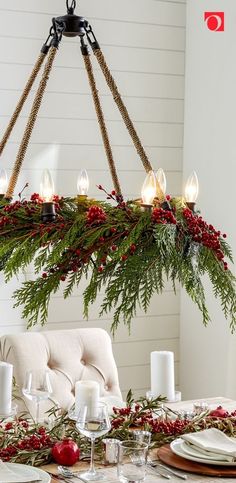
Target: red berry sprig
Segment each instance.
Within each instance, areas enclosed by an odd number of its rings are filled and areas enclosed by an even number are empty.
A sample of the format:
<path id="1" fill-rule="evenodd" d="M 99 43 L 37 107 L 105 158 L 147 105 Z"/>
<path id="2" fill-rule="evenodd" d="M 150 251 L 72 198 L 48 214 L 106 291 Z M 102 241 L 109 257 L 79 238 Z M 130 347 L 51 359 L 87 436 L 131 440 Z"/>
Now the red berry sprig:
<path id="1" fill-rule="evenodd" d="M 86 216 L 87 218 L 87 222 L 90 224 L 98 224 L 106 222 L 107 216 L 104 210 L 100 207 L 96 205 L 92 205 L 87 212 Z"/>
<path id="2" fill-rule="evenodd" d="M 42 426 L 37 428 L 36 429 L 33 434 L 28 434 L 28 430 L 29 426 L 28 422 L 24 420 L 18 420 L 20 421 L 8 422 L 1 428 L 8 439 L 8 444 L 0 449 L 0 458 L 4 461 L 8 461 L 17 456 L 22 450 L 26 455 L 26 452 L 30 452 L 43 450 L 51 448 L 54 444 L 51 438 L 47 433 L 46 428 Z M 17 440 L 15 435 L 19 430 L 19 439 Z M 10 435 L 12 435 L 12 443 L 11 439 Z"/>
<path id="3" fill-rule="evenodd" d="M 208 248 L 214 251 L 216 258 L 223 263 L 224 269 L 227 270 L 228 268 L 227 262 L 224 261 L 224 253 L 223 253 L 220 241 L 221 232 L 216 230 L 213 225 L 209 224 L 209 226 L 202 218 L 202 217 L 195 214 L 189 209 L 185 208 L 183 211 L 183 215 L 186 221 L 189 234 L 192 236 L 193 241 L 199 243 Z M 226 238 L 226 234 L 223 234 L 223 238 Z"/>
<path id="4" fill-rule="evenodd" d="M 168 224 L 166 223 L 172 224 L 176 224 L 176 219 L 172 211 L 168 210 L 164 210 L 163 208 L 154 208 L 152 214 L 152 220 L 154 223 L 163 224 Z"/>
<path id="5" fill-rule="evenodd" d="M 43 198 L 37 193 L 33 193 L 30 198 L 30 200 L 36 203 L 36 204 L 40 204 L 43 203 Z"/>

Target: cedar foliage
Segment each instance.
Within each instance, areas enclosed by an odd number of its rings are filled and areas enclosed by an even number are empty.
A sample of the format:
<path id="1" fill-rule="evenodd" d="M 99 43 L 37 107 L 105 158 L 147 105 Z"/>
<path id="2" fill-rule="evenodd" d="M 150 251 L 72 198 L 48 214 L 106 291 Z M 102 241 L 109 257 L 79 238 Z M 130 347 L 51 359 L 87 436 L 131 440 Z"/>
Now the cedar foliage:
<path id="1" fill-rule="evenodd" d="M 229 319 L 231 329 L 234 330 L 236 322 L 236 309 L 235 278 L 227 266 L 224 256 L 232 262 L 232 253 L 223 236 L 217 234 L 218 249 L 207 246 L 200 240 L 204 231 L 211 236 L 217 231 L 210 225 L 204 225 L 198 242 L 188 223 L 187 215 L 189 211 L 180 199 L 171 200 L 172 219 L 168 218 L 168 213 L 162 210 L 161 218 L 155 218 L 154 213 L 142 212 L 140 206 L 132 201 L 125 203 L 120 197 L 108 196 L 117 201 L 117 205 L 93 200 L 56 199 L 57 218 L 54 222 L 45 224 L 41 223 L 41 199 L 34 194 L 30 201 L 22 200 L 12 203 L 0 202 L 0 270 L 3 270 L 6 281 L 33 262 L 36 278 L 25 282 L 14 294 L 16 306 L 23 305 L 23 315 L 27 320 L 29 328 L 39 322 L 43 325 L 47 322 L 50 298 L 64 283 L 64 298 L 69 297 L 80 282 L 82 277 L 87 277 L 88 281 L 84 294 L 84 316 L 88 317 L 89 307 L 96 299 L 102 288 L 105 292 L 101 307 L 100 316 L 113 312 L 112 332 L 114 333 L 121 321 L 129 327 L 139 308 L 147 312 L 153 293 L 162 294 L 166 278 L 171 280 L 174 290 L 177 282 L 183 287 L 202 313 L 203 322 L 206 326 L 210 319 L 206 305 L 205 294 L 202 278 L 207 273 L 213 288 L 214 297 L 219 298 L 225 317 Z M 102 221 L 94 215 L 93 210 L 101 210 Z M 157 217 L 161 213 L 157 202 L 156 211 Z M 199 215 L 194 213 L 195 219 L 201 223 Z"/>

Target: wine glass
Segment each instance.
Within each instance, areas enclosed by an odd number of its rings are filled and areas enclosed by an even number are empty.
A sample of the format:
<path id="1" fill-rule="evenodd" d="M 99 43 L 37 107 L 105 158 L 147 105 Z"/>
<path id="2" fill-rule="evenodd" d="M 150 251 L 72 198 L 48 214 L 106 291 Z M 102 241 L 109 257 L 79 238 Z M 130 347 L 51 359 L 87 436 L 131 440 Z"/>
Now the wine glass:
<path id="1" fill-rule="evenodd" d="M 91 453 L 90 466 L 89 470 L 81 474 L 81 476 L 88 480 L 96 480 L 103 479 L 104 475 L 101 473 L 96 471 L 94 465 L 94 451 L 95 439 L 100 437 L 108 433 L 111 428 L 111 424 L 109 418 L 107 405 L 103 403 L 98 404 L 93 406 L 83 406 L 79 407 L 77 421 L 76 426 L 80 433 L 87 437 L 91 439 Z"/>
<path id="2" fill-rule="evenodd" d="M 119 479 L 122 483 L 138 483 L 142 482 L 145 478 L 146 474 L 146 467 L 148 448 L 148 444 L 141 442 L 137 441 L 127 440 L 119 443 L 118 450 L 118 460 L 117 471 Z"/>
<path id="3" fill-rule="evenodd" d="M 40 402 L 49 398 L 52 393 L 52 388 L 50 380 L 49 371 L 30 370 L 26 372 L 24 384 L 22 391 L 23 395 L 28 399 L 36 403 L 36 416 L 35 420 L 37 424 L 39 421 L 39 406 Z"/>

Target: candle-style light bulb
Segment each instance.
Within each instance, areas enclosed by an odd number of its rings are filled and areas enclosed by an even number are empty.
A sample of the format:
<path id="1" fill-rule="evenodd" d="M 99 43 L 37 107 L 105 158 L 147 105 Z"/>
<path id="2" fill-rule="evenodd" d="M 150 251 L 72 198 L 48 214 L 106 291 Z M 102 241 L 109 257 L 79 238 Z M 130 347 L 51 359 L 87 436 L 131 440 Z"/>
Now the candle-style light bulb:
<path id="1" fill-rule="evenodd" d="M 77 187 L 79 194 L 79 195 L 86 196 L 87 196 L 88 191 L 89 187 L 89 178 L 86 169 L 82 169 L 78 177 L 77 183 Z"/>
<path id="2" fill-rule="evenodd" d="M 50 172 L 47 168 L 46 170 L 44 170 L 41 178 L 40 187 L 40 194 L 43 199 L 44 202 L 51 202 L 54 194 L 54 183 Z"/>
<path id="3" fill-rule="evenodd" d="M 165 196 L 166 191 L 166 187 L 167 185 L 166 180 L 166 176 L 164 170 L 161 168 L 159 168 L 156 174 L 156 177 L 162 191 Z"/>
<path id="4" fill-rule="evenodd" d="M 56 216 L 55 205 L 53 201 L 54 189 L 54 184 L 50 171 L 46 169 L 47 170 L 44 170 L 41 178 L 40 187 L 40 194 L 43 200 L 41 217 L 43 222 L 51 222 L 55 220 Z"/>
<path id="5" fill-rule="evenodd" d="M 0 174 L 0 198 L 3 198 L 7 190 L 8 179 L 7 174 L 5 169 L 1 169 Z"/>
<path id="6" fill-rule="evenodd" d="M 199 191 L 199 186 L 197 174 L 194 170 L 189 177 L 186 184 L 185 189 L 185 196 L 186 202 L 195 203 L 197 199 Z"/>
<path id="7" fill-rule="evenodd" d="M 147 207 L 151 207 L 155 196 L 156 196 L 156 186 L 157 188 L 156 181 L 156 177 L 153 171 L 152 170 L 148 172 L 148 173 L 143 184 L 141 192 L 142 201 L 142 205 Z"/>

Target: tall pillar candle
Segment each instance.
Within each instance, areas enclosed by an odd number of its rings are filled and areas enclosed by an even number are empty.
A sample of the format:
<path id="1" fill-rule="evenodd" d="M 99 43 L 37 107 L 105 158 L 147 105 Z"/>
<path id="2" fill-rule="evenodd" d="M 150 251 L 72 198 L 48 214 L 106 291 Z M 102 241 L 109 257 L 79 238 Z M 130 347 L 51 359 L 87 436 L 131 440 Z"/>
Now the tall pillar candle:
<path id="1" fill-rule="evenodd" d="M 13 365 L 5 362 L 0 362 L 0 415 L 9 415 L 11 411 L 12 403 L 12 389 L 13 369 Z"/>
<path id="2" fill-rule="evenodd" d="M 82 381 L 77 381 L 75 384 L 75 410 L 76 414 L 78 414 L 79 408 L 82 406 L 88 406 L 89 410 L 93 407 L 97 405 L 99 401 L 99 394 L 100 390 L 99 385 L 96 381 L 86 380 Z"/>
<path id="3" fill-rule="evenodd" d="M 152 351 L 151 354 L 151 392 L 156 398 L 160 395 L 165 396 L 168 401 L 175 401 L 175 391 L 174 368 L 174 356 L 173 352 L 167 351 Z"/>

